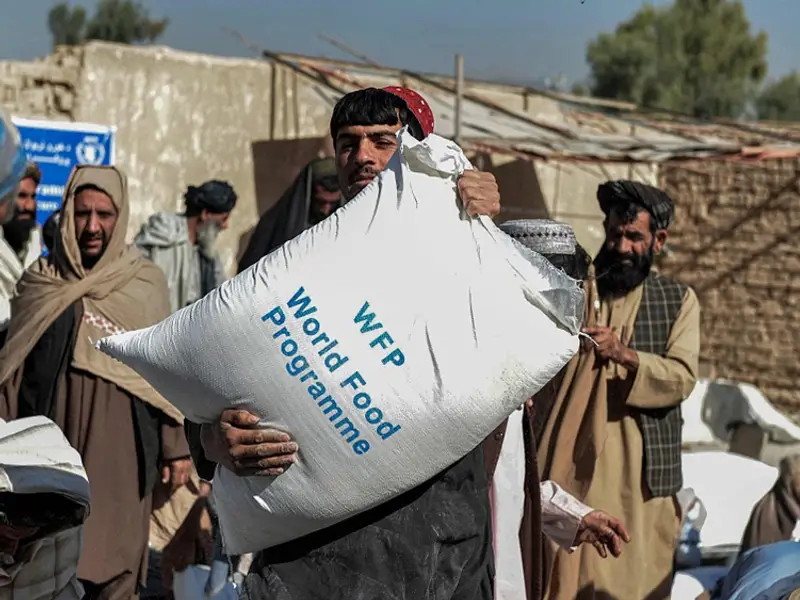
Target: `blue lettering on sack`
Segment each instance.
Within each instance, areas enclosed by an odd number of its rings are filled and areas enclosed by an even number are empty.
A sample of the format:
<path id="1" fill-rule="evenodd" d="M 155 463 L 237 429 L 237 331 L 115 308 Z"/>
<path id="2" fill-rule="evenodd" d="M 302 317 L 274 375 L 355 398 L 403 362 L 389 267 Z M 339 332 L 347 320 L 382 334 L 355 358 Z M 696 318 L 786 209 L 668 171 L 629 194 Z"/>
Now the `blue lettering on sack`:
<path id="1" fill-rule="evenodd" d="M 327 389 L 311 366 L 307 356 L 301 353 L 295 336 L 303 334 L 310 339 L 312 347 L 329 373 L 333 374 L 349 362 L 349 358 L 339 347 L 339 342 L 325 334 L 318 318 L 318 310 L 302 285 L 286 303 L 286 309 L 279 304 L 260 317 L 262 322 L 273 326 L 271 336 L 286 359 L 285 369 L 287 373 L 305 386 L 305 391 L 357 455 L 365 455 L 372 446 L 350 417 L 353 413 Z M 367 383 L 359 371 L 355 370 L 341 380 L 339 387 L 356 392 L 351 403 L 366 424 L 359 426 L 363 429 L 373 429 L 378 440 L 387 440 L 401 430 L 401 425 L 390 422 L 381 408 L 375 405 L 366 389 Z M 354 318 L 354 323 L 359 326 L 362 334 L 377 333 L 369 343 L 370 347 L 390 351 L 381 357 L 381 364 L 399 366 L 405 363 L 405 356 L 399 348 L 393 347 L 395 343 L 392 337 L 376 319 L 374 312 L 369 312 L 369 303 L 365 302 Z"/>
<path id="2" fill-rule="evenodd" d="M 383 324 L 376 321 L 375 312 L 369 312 L 369 302 L 365 302 L 354 319 L 354 323 L 361 324 L 360 330 L 362 334 L 376 332 L 375 337 L 371 340 L 369 345 L 374 348 L 378 346 L 384 350 L 389 350 L 395 343 L 389 332 L 385 330 Z M 391 364 L 398 366 L 404 365 L 405 357 L 402 351 L 398 348 L 394 348 L 385 355 L 381 361 L 383 365 Z"/>

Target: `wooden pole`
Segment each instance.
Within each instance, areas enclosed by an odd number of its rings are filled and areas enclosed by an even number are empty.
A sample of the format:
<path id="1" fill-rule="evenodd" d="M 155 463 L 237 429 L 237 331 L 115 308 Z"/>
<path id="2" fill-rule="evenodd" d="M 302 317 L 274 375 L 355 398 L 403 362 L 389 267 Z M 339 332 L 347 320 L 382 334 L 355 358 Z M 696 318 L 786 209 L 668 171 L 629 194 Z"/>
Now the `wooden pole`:
<path id="1" fill-rule="evenodd" d="M 339 41 L 322 33 L 318 33 L 318 38 L 330 44 L 340 50 L 360 60 L 366 64 L 378 68 L 382 68 L 382 65 L 372 60 L 372 59 Z"/>
<path id="2" fill-rule="evenodd" d="M 457 144 L 461 145 L 462 129 L 462 103 L 464 91 L 464 81 L 463 58 L 462 54 L 457 54 L 455 58 L 455 70 L 456 88 L 454 114 L 454 140 Z"/>

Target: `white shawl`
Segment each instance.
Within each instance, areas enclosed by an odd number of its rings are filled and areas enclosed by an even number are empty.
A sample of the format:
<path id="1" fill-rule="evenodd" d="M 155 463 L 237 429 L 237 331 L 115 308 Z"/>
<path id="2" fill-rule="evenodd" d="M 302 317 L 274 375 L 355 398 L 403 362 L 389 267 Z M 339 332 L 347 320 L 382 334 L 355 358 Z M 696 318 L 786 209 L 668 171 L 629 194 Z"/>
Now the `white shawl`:
<path id="1" fill-rule="evenodd" d="M 190 242 L 186 216 L 181 214 L 171 213 L 156 213 L 149 218 L 135 238 L 134 244 L 153 262 L 161 268 L 165 275 L 169 286 L 171 310 L 175 312 L 193 303 L 202 297 L 198 248 Z M 216 285 L 221 285 L 226 278 L 218 255 L 214 261 Z"/>
<path id="2" fill-rule="evenodd" d="M 43 249 L 40 227 L 36 227 L 32 230 L 21 260 L 4 239 L 2 229 L 0 229 L 0 331 L 4 331 L 9 324 L 11 311 L 10 303 L 16 292 L 16 287 L 25 270 L 29 267 L 41 256 Z"/>

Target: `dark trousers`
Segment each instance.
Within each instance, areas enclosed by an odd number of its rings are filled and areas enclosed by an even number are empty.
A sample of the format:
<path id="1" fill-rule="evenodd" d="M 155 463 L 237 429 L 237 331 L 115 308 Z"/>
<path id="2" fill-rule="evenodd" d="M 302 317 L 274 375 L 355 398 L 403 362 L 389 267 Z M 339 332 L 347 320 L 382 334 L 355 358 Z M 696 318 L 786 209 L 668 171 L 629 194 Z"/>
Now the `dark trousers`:
<path id="1" fill-rule="evenodd" d="M 385 504 L 335 526 L 293 542 L 258 553 L 245 582 L 241 597 L 253 600 L 489 600 L 493 599 L 492 578 L 487 575 L 491 569 L 491 524 L 487 485 L 482 451 L 478 449 L 429 482 Z"/>

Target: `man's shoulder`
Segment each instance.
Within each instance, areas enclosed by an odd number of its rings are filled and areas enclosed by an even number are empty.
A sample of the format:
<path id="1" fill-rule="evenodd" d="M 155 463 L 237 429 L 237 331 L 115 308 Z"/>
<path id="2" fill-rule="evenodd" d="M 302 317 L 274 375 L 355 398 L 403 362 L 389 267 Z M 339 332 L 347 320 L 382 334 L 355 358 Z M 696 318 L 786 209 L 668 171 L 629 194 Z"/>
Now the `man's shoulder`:
<path id="1" fill-rule="evenodd" d="M 142 225 L 135 239 L 136 246 L 143 248 L 151 248 L 156 247 L 165 248 L 177 246 L 189 243 L 187 219 L 182 213 L 159 212 L 152 215 Z"/>
<path id="2" fill-rule="evenodd" d="M 152 318 L 152 322 L 145 326 L 153 325 L 170 314 L 169 303 L 169 288 L 168 281 L 162 269 L 146 257 L 142 256 L 136 280 L 132 282 L 137 286 L 136 298 L 146 298 L 146 311 Z"/>
<path id="3" fill-rule="evenodd" d="M 142 278 L 153 286 L 159 289 L 167 289 L 168 287 L 166 276 L 161 268 L 150 260 L 143 256 L 142 262 L 140 268 L 140 274 Z"/>
<path id="4" fill-rule="evenodd" d="M 694 290 L 688 285 L 674 278 L 654 271 L 648 277 L 644 286 L 667 293 L 677 294 L 686 299 L 690 294 L 695 295 Z"/>

